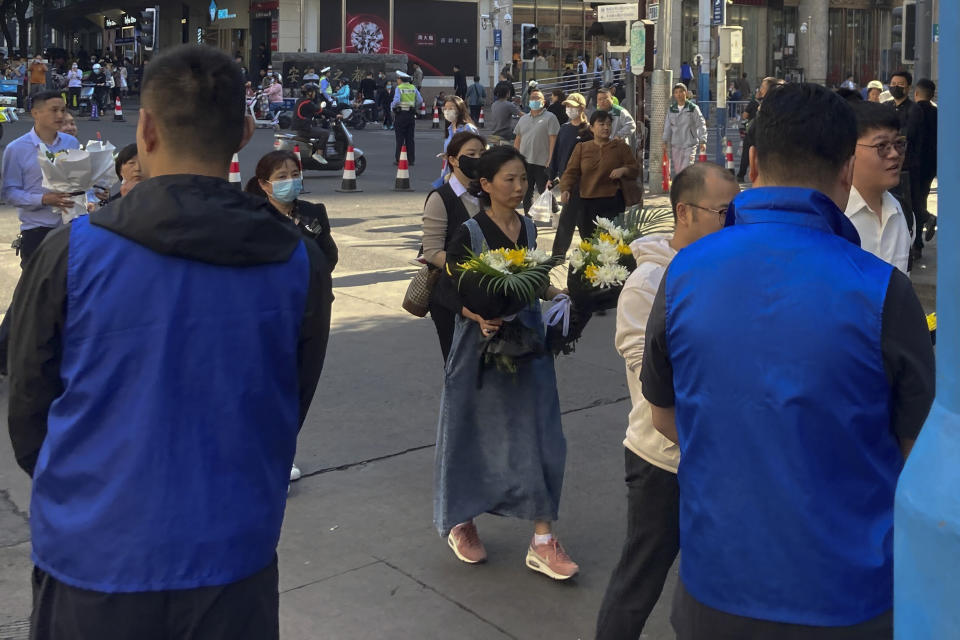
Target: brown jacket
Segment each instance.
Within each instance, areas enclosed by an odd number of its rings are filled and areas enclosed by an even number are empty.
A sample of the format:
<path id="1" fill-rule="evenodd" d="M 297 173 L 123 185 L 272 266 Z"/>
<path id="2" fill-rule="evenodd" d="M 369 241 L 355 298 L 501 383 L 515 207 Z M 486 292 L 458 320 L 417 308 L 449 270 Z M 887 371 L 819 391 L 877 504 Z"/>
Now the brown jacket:
<path id="1" fill-rule="evenodd" d="M 576 144 L 560 182 L 561 192 L 570 191 L 579 183 L 580 198 L 602 198 L 615 196 L 620 187 L 620 180 L 613 180 L 609 176 L 614 169 L 625 167 L 627 171 L 623 178 L 634 179 L 638 176 L 638 164 L 629 147 L 621 140 L 614 139 L 601 146 L 594 141 L 588 141 Z"/>

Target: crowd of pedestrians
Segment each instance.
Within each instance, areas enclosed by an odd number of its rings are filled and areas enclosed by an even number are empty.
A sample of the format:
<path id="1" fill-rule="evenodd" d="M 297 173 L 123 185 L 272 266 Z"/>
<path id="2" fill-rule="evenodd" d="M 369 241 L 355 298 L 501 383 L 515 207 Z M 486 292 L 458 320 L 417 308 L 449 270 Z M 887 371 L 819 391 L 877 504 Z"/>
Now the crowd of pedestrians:
<path id="1" fill-rule="evenodd" d="M 682 564 L 671 619 L 679 640 L 730 638 L 892 638 L 892 492 L 932 402 L 934 361 L 924 314 L 908 278 L 910 251 L 927 220 L 917 198 L 937 172 L 922 141 L 936 128 L 935 85 L 918 81 L 917 102 L 908 101 L 909 74 L 896 73 L 891 105 L 852 100 L 818 85 L 765 82 L 750 121 L 749 190 L 716 164 L 691 162 L 705 141 L 703 117 L 678 83 L 662 137 L 676 152 L 670 198 L 676 230 L 637 239 L 629 246 L 637 265 L 619 296 L 614 344 L 624 361 L 631 402 L 624 442 L 628 533 L 597 617 L 597 639 L 638 639 L 679 552 Z M 155 57 L 144 74 L 136 144 L 122 149 L 115 162 L 122 189 L 110 203 L 65 225 L 55 212 L 71 195 L 43 189 L 36 149 L 77 149 L 62 92 L 44 89 L 28 96 L 34 127 L 4 150 L 2 198 L 18 207 L 24 272 L 9 310 L 10 432 L 17 463 L 33 478 L 31 517 L 34 568 L 33 637 L 40 639 L 149 637 L 278 638 L 277 547 L 298 436 L 321 375 L 329 335 L 337 248 L 324 205 L 303 200 L 301 160 L 286 150 L 263 155 L 243 192 L 225 182 L 231 157 L 252 137 L 241 67 L 225 53 L 186 44 Z M 523 564 L 555 580 L 568 580 L 581 571 L 555 533 L 567 457 L 553 356 L 532 346 L 514 370 L 478 366 L 478 354 L 493 336 L 517 327 L 545 339 L 539 300 L 507 315 L 460 291 L 460 268 L 469 255 L 496 249 L 537 251 L 537 228 L 526 214 L 535 192 L 556 185 L 565 205 L 553 254 L 563 256 L 577 226 L 583 240 L 631 204 L 628 183 L 638 177 L 636 121 L 607 88 L 599 87 L 592 115 L 582 93 L 551 95 L 567 120 L 562 125 L 539 87 L 531 87 L 520 119 L 505 87 L 495 87 L 494 133 L 514 142 L 487 146 L 470 112 L 474 82 L 443 98 L 443 172 L 424 205 L 423 258 L 438 274 L 429 305 L 444 364 L 433 492 L 434 526 L 458 560 L 475 565 L 488 559 L 476 522 L 484 513 L 519 518 L 533 524 Z M 401 72 L 390 103 L 398 144 L 414 163 L 412 120 L 423 99 L 411 75 Z M 906 216 L 895 191 L 907 187 L 918 207 Z M 324 68 L 312 95 L 337 92 Z M 537 297 L 559 303 L 566 292 L 546 284 Z M 377 96 L 378 82 L 367 73 L 360 94 Z M 284 86 L 280 74 L 266 69 L 267 87 Z"/>
<path id="2" fill-rule="evenodd" d="M 138 68 L 129 57 L 119 58 L 107 53 L 100 57 L 82 50 L 74 57 L 62 57 L 52 60 L 46 55 L 38 53 L 32 58 L 13 58 L 7 59 L 0 55 L 0 73 L 7 80 L 18 84 L 18 107 L 25 108 L 25 98 L 40 91 L 53 90 L 64 92 L 67 96 L 68 107 L 74 110 L 79 109 L 82 86 L 93 87 L 93 94 L 101 110 L 118 97 L 124 98 L 130 92 L 138 88 L 142 67 Z"/>

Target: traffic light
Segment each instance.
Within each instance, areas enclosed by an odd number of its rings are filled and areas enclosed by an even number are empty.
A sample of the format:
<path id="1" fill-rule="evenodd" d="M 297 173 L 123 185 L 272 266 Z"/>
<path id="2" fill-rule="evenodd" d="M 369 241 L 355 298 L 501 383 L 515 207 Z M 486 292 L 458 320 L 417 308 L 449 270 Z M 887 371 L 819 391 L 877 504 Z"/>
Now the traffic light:
<path id="1" fill-rule="evenodd" d="M 900 64 L 911 64 L 915 62 L 916 39 L 916 7 L 915 0 L 903 0 L 901 6 L 894 7 L 892 11 L 892 41 L 891 48 L 894 55 L 894 65 L 896 68 Z"/>
<path id="2" fill-rule="evenodd" d="M 539 45 L 538 34 L 539 30 L 534 24 L 524 23 L 521 26 L 522 56 L 520 57 L 524 60 L 534 60 L 538 55 L 538 43 Z"/>
<path id="3" fill-rule="evenodd" d="M 141 31 L 140 38 L 140 43 L 145 51 L 151 51 L 155 48 L 156 34 L 156 8 L 151 7 L 141 11 L 140 26 Z"/>

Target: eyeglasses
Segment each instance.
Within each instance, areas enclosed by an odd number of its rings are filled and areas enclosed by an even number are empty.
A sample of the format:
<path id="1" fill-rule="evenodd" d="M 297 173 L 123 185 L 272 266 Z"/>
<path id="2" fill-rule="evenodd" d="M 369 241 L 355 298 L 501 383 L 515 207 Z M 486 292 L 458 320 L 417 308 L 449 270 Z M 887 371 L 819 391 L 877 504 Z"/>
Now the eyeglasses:
<path id="1" fill-rule="evenodd" d="M 679 204 L 681 204 L 706 211 L 714 214 L 718 216 L 721 224 L 724 223 L 726 215 L 729 209 L 730 204 L 716 209 L 705 207 L 691 203 L 684 202 Z"/>
<path id="2" fill-rule="evenodd" d="M 894 142 L 887 141 L 871 145 L 857 143 L 857 146 L 872 148 L 876 149 L 878 155 L 880 159 L 886 159 L 891 149 L 894 149 L 898 155 L 904 155 L 907 145 L 907 139 L 904 137 L 898 137 Z"/>

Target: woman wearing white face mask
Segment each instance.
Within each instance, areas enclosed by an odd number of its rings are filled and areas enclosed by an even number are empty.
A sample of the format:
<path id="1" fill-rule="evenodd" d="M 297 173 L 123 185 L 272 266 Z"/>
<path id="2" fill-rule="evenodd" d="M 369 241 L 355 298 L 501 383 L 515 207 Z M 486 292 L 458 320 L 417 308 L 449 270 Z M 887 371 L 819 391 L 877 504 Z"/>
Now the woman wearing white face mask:
<path id="1" fill-rule="evenodd" d="M 264 155 L 259 161 L 255 170 L 255 176 L 248 181 L 245 191 L 266 198 L 279 213 L 291 219 L 301 232 L 307 241 L 313 240 L 326 257 L 331 273 L 338 260 L 338 249 L 331 235 L 329 221 L 325 207 L 322 203 L 313 203 L 297 199 L 302 191 L 302 175 L 297 157 L 290 151 L 273 151 Z M 293 463 L 290 478 L 291 482 L 301 479 L 301 470 Z"/>
<path id="2" fill-rule="evenodd" d="M 454 135 L 463 131 L 478 132 L 476 125 L 470 116 L 466 103 L 458 96 L 448 96 L 444 102 L 442 113 L 444 120 L 444 139 L 442 156 L 444 160 L 440 177 L 432 184 L 433 188 L 439 188 L 450 173 L 450 167 L 446 160 L 446 152 L 449 144 Z"/>
<path id="3" fill-rule="evenodd" d="M 75 61 L 67 73 L 68 88 L 69 96 L 68 107 L 72 109 L 78 109 L 82 83 L 83 72 L 78 67 L 78 65 Z"/>

